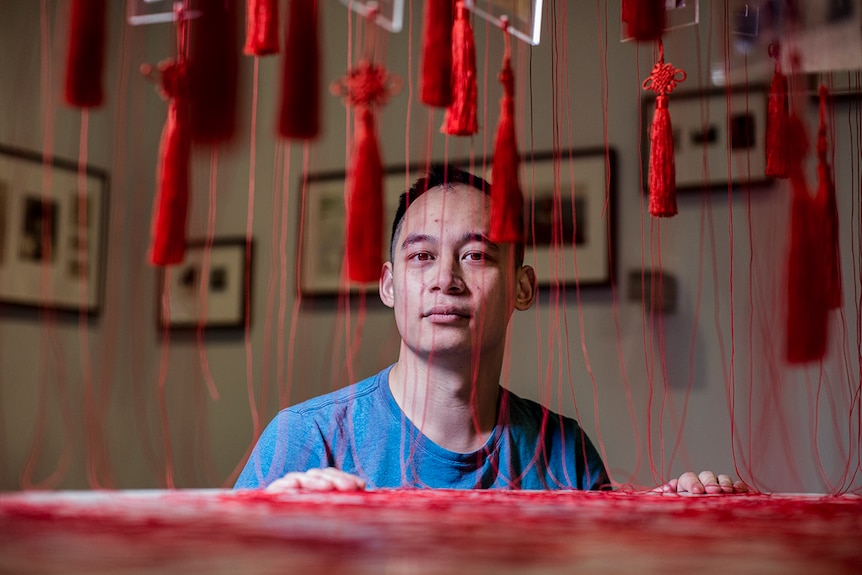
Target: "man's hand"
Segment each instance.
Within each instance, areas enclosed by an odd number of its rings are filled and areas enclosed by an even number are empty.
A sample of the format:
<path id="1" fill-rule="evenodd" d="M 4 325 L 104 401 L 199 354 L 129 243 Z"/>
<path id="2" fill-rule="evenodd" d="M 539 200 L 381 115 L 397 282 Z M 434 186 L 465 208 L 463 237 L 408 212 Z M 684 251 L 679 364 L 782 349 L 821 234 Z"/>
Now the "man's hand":
<path id="1" fill-rule="evenodd" d="M 705 494 L 728 494 L 749 492 L 747 486 L 741 481 L 733 481 L 731 477 L 725 474 L 716 475 L 711 471 L 703 471 L 699 474 L 688 472 L 684 473 L 677 479 L 673 479 L 661 486 L 656 488 L 655 491 L 666 493 L 687 493 L 696 495 Z"/>
<path id="2" fill-rule="evenodd" d="M 366 485 L 365 481 L 359 477 L 331 467 L 322 469 L 312 469 L 305 472 L 291 472 L 278 479 L 266 487 L 266 491 L 308 490 L 313 491 L 356 491 L 365 489 Z"/>

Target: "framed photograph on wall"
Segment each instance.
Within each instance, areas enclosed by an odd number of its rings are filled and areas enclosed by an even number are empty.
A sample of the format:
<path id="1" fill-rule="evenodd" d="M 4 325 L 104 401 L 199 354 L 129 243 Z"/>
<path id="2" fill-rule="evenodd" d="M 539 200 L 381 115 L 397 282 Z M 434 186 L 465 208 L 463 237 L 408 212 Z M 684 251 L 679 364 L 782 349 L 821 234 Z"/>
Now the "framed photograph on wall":
<path id="1" fill-rule="evenodd" d="M 539 154 L 522 159 L 521 182 L 526 202 L 525 215 L 527 232 L 525 262 L 535 268 L 540 286 L 608 286 L 614 278 L 614 189 L 615 151 L 602 149 L 591 150 L 569 150 Z"/>
<path id="2" fill-rule="evenodd" d="M 232 239 L 215 239 L 209 244 L 203 240 L 190 241 L 187 246 L 185 257 L 182 263 L 161 268 L 157 293 L 158 324 L 160 328 L 182 329 L 213 328 L 243 328 L 251 310 L 250 289 L 252 252 L 253 245 L 244 238 Z"/>
<path id="3" fill-rule="evenodd" d="M 673 136 L 677 191 L 725 187 L 729 184 L 738 185 L 755 185 L 770 181 L 765 172 L 765 142 L 768 93 L 764 87 L 730 91 L 722 90 L 704 94 L 692 93 L 670 94 L 668 108 L 670 112 Z M 648 191 L 650 130 L 655 108 L 655 98 L 646 98 L 643 108 L 643 179 L 645 191 Z"/>
<path id="4" fill-rule="evenodd" d="M 51 158 L 47 159 L 36 153 L 0 146 L 0 303 L 97 314 L 101 305 L 104 280 L 105 234 L 107 221 L 108 177 L 106 172 L 90 167 L 80 172 L 77 163 Z"/>
<path id="5" fill-rule="evenodd" d="M 533 154 L 521 158 L 521 182 L 525 198 L 525 212 L 527 235 L 525 262 L 535 267 L 541 285 L 580 286 L 609 285 L 613 277 L 613 216 L 613 202 L 607 202 L 607 194 L 612 193 L 615 153 L 601 149 L 592 150 L 571 150 Z M 375 291 L 378 283 L 358 284 L 348 282 L 342 273 L 346 222 L 344 172 L 309 175 L 302 213 L 301 236 L 299 240 L 300 275 L 298 285 L 303 296 L 324 296 Z M 392 223 L 400 195 L 425 171 L 427 163 L 386 168 L 384 178 L 384 261 L 389 259 L 388 249 Z M 469 160 L 449 160 L 450 165 L 469 167 Z M 485 162 L 485 177 L 490 180 L 492 161 Z M 473 173 L 482 173 L 481 168 L 474 168 Z"/>

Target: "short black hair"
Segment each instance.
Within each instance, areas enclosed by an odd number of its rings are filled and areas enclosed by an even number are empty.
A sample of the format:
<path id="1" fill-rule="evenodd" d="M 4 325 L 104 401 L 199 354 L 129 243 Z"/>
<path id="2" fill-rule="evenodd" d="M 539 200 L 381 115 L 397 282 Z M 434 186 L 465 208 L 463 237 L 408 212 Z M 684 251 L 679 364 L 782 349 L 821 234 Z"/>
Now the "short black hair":
<path id="1" fill-rule="evenodd" d="M 394 261 L 397 239 L 403 225 L 403 220 L 409 206 L 429 190 L 438 187 L 448 188 L 460 184 L 469 186 L 491 196 L 491 184 L 484 179 L 469 172 L 455 165 L 446 163 L 436 163 L 430 165 L 425 175 L 417 179 L 410 188 L 401 194 L 396 212 L 393 220 L 390 244 L 390 260 Z M 524 243 L 519 243 L 516 247 L 516 267 L 520 267 L 523 263 L 524 251 Z"/>

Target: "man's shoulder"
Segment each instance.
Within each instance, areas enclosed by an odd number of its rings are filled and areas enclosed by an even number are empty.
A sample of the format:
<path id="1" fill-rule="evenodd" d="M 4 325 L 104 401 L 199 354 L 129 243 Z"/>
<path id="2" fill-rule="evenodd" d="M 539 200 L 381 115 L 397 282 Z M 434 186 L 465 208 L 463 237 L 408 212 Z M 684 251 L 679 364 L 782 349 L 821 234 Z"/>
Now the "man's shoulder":
<path id="1" fill-rule="evenodd" d="M 302 415 L 309 415 L 319 412 L 345 409 L 349 406 L 354 406 L 366 399 L 373 398 L 379 389 L 381 381 L 386 382 L 385 377 L 390 368 L 386 368 L 380 372 L 351 385 L 307 400 L 287 408 L 282 411 Z"/>

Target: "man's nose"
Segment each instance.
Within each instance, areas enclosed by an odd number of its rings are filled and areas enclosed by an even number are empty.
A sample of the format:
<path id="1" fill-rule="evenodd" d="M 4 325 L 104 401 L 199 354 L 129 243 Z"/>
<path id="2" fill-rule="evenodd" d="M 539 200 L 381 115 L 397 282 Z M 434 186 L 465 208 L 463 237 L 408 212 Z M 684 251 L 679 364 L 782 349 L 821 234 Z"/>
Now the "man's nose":
<path id="1" fill-rule="evenodd" d="M 442 257 L 438 260 L 439 264 L 436 268 L 432 289 L 434 291 L 442 291 L 446 293 L 459 293 L 465 290 L 465 285 L 459 258 L 451 256 L 446 257 Z"/>

